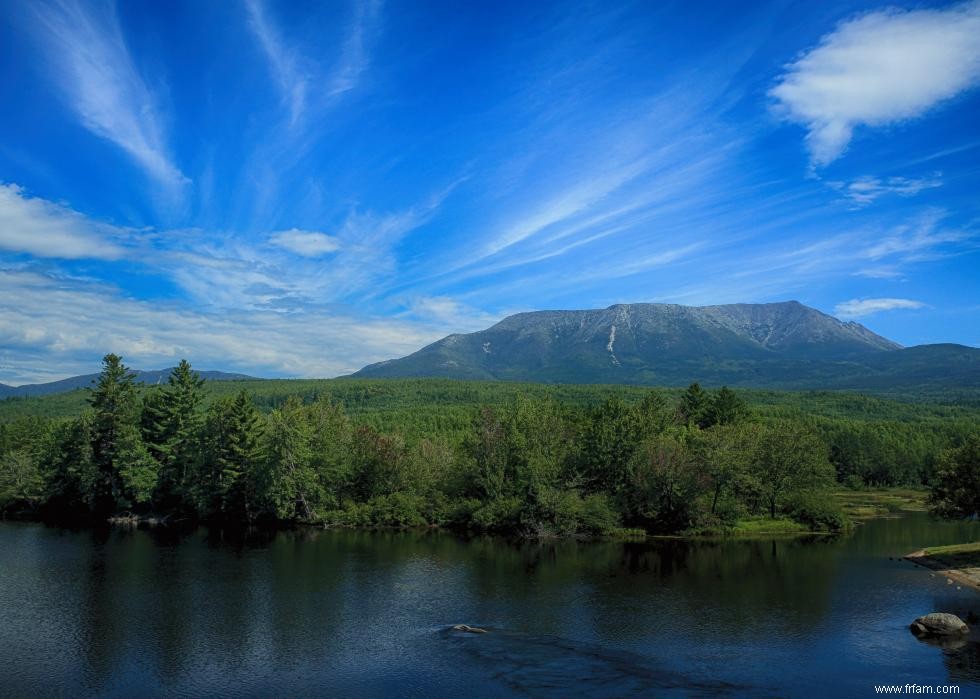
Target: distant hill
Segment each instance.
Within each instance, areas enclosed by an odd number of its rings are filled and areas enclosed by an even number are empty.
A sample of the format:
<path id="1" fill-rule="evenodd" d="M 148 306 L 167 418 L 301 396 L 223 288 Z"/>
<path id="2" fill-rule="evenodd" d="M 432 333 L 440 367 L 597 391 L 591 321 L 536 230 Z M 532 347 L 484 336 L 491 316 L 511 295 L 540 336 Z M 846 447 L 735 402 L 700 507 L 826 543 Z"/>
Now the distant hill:
<path id="1" fill-rule="evenodd" d="M 52 382 L 33 384 L 26 384 L 17 387 L 0 384 L 0 399 L 12 397 L 38 396 L 69 391 L 94 385 L 94 381 L 98 378 L 99 374 L 88 374 L 68 378 Z M 137 382 L 149 384 L 165 383 L 172 370 L 168 369 L 146 371 L 138 370 L 132 370 Z M 198 372 L 203 379 L 214 381 L 241 380 L 254 380 L 254 378 L 243 374 L 229 373 L 217 371 L 202 371 Z"/>
<path id="2" fill-rule="evenodd" d="M 698 381 L 710 385 L 753 386 L 763 388 L 843 388 L 885 390 L 900 388 L 980 388 L 980 349 L 948 344 L 904 348 L 854 322 L 845 322 L 794 301 L 768 304 L 741 304 L 695 307 L 664 304 L 625 304 L 597 310 L 545 311 L 516 314 L 481 332 L 451 335 L 405 357 L 369 365 L 356 373 L 355 377 L 437 377 L 575 383 L 616 383 L 671 386 Z"/>

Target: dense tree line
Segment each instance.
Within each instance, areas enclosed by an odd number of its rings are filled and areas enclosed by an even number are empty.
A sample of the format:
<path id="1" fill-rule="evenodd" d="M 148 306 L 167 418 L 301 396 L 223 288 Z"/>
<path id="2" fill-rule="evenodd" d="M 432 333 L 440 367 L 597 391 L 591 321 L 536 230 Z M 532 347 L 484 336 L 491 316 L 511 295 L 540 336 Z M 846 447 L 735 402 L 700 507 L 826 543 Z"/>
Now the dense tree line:
<path id="1" fill-rule="evenodd" d="M 351 384 L 351 390 L 363 392 L 342 402 L 324 394 L 284 395 L 264 404 L 243 390 L 211 396 L 187 362 L 179 363 L 164 386 L 138 387 L 119 357 L 107 354 L 98 383 L 89 391 L 87 411 L 59 422 L 31 416 L 0 424 L 0 509 L 103 517 L 122 512 L 235 523 L 288 520 L 357 526 L 447 526 L 530 535 L 603 533 L 627 527 L 654 532 L 721 530 L 749 517 L 792 518 L 813 528 L 836 529 L 844 520 L 829 494 L 838 479 L 849 484 L 922 483 L 945 458 L 935 435 L 903 421 L 866 423 L 790 411 L 762 414 L 729 388 L 708 392 L 695 383 L 679 394 L 652 390 L 607 393 L 601 400 L 579 402 L 569 389 L 515 391 L 506 400 L 479 404 L 486 387 L 446 385 L 447 401 L 454 402 L 452 391 L 471 390 L 473 406 L 435 414 L 415 408 L 415 429 L 390 428 L 376 412 L 372 420 L 352 419 L 351 412 L 391 388 L 383 383 Z M 411 411 L 413 399 L 403 391 L 388 399 Z"/>
<path id="2" fill-rule="evenodd" d="M 586 411 L 612 397 L 631 404 L 644 401 L 650 389 L 632 386 L 556 385 L 435 379 L 376 379 L 278 380 L 210 381 L 203 388 L 202 408 L 246 390 L 264 417 L 293 398 L 308 403 L 324 399 L 341 406 L 354 423 L 388 434 L 400 434 L 412 448 L 422 439 L 443 441 L 457 448 L 472 430 L 472 414 L 481 406 L 508 411 L 520 395 L 531 400 L 555 400 L 575 411 Z M 754 421 L 782 420 L 803 424 L 818 434 L 827 445 L 839 481 L 855 487 L 921 485 L 930 482 L 942 451 L 960 446 L 980 423 L 980 410 L 965 404 L 905 402 L 846 392 L 799 392 L 740 389 L 737 396 L 750 404 Z M 17 432 L 34 416 L 58 420 L 75 417 L 90 408 L 85 390 L 41 397 L 0 400 L 0 445 L 5 431 Z M 662 388 L 656 392 L 673 405 L 680 402 L 684 389 Z M 156 389 L 138 384 L 137 389 L 144 393 Z"/>
<path id="3" fill-rule="evenodd" d="M 540 534 L 599 533 L 627 525 L 655 531 L 674 531 L 728 522 L 745 513 L 803 514 L 804 500 L 823 497 L 834 473 L 819 439 L 789 423 L 750 424 L 746 404 L 728 388 L 712 394 L 693 384 L 675 406 L 653 391 L 635 405 L 613 397 L 588 410 L 575 409 L 555 400 L 518 397 L 511 406 L 477 409 L 466 437 L 458 444 L 435 436 L 408 443 L 403 437 L 353 423 L 340 406 L 322 398 L 305 403 L 294 396 L 263 416 L 245 391 L 203 407 L 202 381 L 185 361 L 175 368 L 165 386 L 140 392 L 119 356 L 109 354 L 84 414 L 53 426 L 37 418 L 5 426 L 0 497 L 7 503 L 34 504 L 52 513 L 85 513 L 101 517 L 124 511 L 236 522 L 272 519 L 359 525 L 409 525 L 446 524 L 483 530 Z M 806 458 L 795 457 L 808 438 Z M 826 517 L 818 524 L 834 526 L 835 520 Z"/>

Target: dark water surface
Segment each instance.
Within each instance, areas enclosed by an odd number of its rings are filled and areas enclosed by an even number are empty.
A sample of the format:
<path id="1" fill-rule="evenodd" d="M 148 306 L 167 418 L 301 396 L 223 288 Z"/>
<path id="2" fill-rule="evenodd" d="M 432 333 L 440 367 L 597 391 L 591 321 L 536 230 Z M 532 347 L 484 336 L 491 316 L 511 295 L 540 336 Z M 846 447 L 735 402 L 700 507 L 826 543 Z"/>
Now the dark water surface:
<path id="1" fill-rule="evenodd" d="M 32 524 L 0 524 L 0 697 L 66 696 L 467 696 L 874 696 L 873 684 L 961 685 L 960 696 L 980 696 L 980 632 L 958 647 L 944 649 L 917 641 L 907 630 L 912 618 L 936 610 L 980 615 L 980 595 L 896 558 L 918 547 L 980 539 L 980 525 L 939 523 L 919 514 L 868 522 L 849 537 L 808 539 L 514 544 L 492 539 L 462 540 L 448 534 L 291 531 L 244 542 L 227 541 L 205 530 L 182 535 L 142 531 L 74 532 Z M 486 626 L 491 633 L 474 636 L 445 631 L 455 622 Z"/>

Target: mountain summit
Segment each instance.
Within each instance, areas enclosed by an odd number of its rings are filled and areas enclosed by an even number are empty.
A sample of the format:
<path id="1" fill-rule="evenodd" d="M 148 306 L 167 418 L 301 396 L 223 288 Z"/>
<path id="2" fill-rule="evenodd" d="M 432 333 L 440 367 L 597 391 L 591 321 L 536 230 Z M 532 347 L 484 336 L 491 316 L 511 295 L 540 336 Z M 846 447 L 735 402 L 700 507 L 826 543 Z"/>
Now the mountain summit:
<path id="1" fill-rule="evenodd" d="M 980 350 L 952 345 L 925 346 L 937 349 L 912 355 L 895 342 L 878 335 L 856 322 L 845 322 L 794 301 L 765 304 L 739 304 L 694 307 L 669 304 L 620 304 L 597 310 L 527 312 L 509 316 L 488 329 L 474 333 L 450 335 L 406 357 L 370 365 L 355 374 L 360 377 L 439 377 L 581 383 L 623 383 L 679 386 L 694 381 L 716 384 L 795 387 L 854 387 L 874 384 L 877 376 L 890 386 L 906 370 L 907 356 L 919 372 L 911 383 L 933 380 L 921 372 L 923 362 L 940 361 L 933 369 L 941 375 L 946 354 L 965 366 L 967 378 L 980 384 Z"/>

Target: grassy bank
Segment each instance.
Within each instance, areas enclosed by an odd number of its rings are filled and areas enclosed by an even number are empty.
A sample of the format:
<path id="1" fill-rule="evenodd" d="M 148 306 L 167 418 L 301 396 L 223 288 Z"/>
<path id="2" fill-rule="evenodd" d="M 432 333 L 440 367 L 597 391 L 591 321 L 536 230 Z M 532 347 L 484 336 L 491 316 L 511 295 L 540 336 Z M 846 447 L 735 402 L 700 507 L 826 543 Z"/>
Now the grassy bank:
<path id="1" fill-rule="evenodd" d="M 911 512 L 923 512 L 927 510 L 928 489 L 919 488 L 895 487 L 889 488 L 855 490 L 843 489 L 834 492 L 834 497 L 851 524 L 878 517 L 897 516 Z M 788 536 L 827 533 L 826 530 L 815 530 L 802 523 L 786 517 L 771 518 L 765 515 L 737 520 L 734 526 L 721 529 L 689 532 L 693 535 L 717 535 L 743 537 L 747 538 L 780 535 Z"/>
<path id="2" fill-rule="evenodd" d="M 855 521 L 910 512 L 922 512 L 928 509 L 926 503 L 929 491 L 924 488 L 914 488 L 897 487 L 893 488 L 849 490 L 839 490 L 834 493 L 844 512 L 850 519 Z"/>

